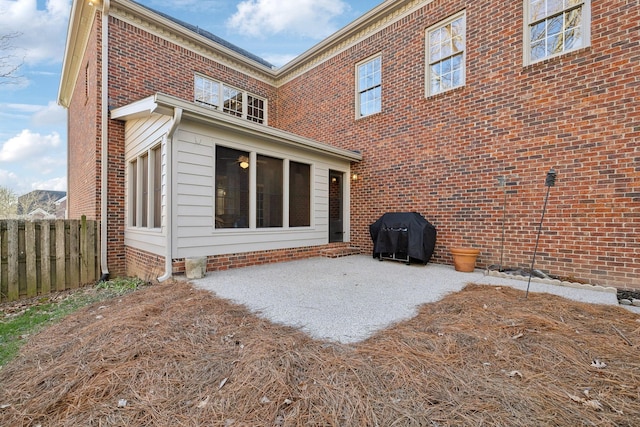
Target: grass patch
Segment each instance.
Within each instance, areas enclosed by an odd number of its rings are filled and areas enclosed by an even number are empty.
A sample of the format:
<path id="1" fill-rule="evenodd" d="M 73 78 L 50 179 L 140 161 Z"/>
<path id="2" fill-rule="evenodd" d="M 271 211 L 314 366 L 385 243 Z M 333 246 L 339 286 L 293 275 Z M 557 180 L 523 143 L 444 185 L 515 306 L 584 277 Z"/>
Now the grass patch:
<path id="1" fill-rule="evenodd" d="M 6 364 L 16 356 L 21 346 L 27 341 L 30 336 L 51 324 L 87 305 L 123 295 L 137 289 L 146 283 L 136 278 L 119 279 L 102 282 L 92 287 L 86 287 L 73 291 L 69 291 L 0 305 L 0 368 Z"/>

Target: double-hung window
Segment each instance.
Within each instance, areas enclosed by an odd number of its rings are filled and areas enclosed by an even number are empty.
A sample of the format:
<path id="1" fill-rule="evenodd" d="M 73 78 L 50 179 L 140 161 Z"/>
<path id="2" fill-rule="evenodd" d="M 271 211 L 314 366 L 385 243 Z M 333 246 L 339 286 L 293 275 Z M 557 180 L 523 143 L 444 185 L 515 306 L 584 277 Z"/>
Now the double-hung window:
<path id="1" fill-rule="evenodd" d="M 381 57 L 378 56 L 357 65 L 357 117 L 362 117 L 381 112 Z"/>
<path id="2" fill-rule="evenodd" d="M 524 0 L 525 26 L 525 45 L 524 55 L 525 65 L 590 45 L 590 0 Z"/>
<path id="3" fill-rule="evenodd" d="M 231 115 L 262 124 L 266 122 L 266 100 L 255 95 L 238 89 L 206 77 L 196 74 L 194 81 L 194 101 L 199 104 L 208 108 L 219 110 Z"/>
<path id="4" fill-rule="evenodd" d="M 439 23 L 427 30 L 427 79 L 427 96 L 438 94 L 464 85 L 465 81 L 466 26 L 464 13 L 459 13 L 445 21 Z"/>

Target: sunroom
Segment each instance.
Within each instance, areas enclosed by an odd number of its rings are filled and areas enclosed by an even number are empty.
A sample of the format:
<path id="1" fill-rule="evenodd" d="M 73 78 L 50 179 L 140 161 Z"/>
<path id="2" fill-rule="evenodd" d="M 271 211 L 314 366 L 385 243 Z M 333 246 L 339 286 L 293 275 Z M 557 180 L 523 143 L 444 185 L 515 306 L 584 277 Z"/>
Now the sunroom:
<path id="1" fill-rule="evenodd" d="M 191 258 L 326 245 L 332 242 L 348 242 L 350 238 L 350 191 L 349 180 L 351 164 L 363 160 L 360 153 L 338 148 L 164 94 L 159 93 L 111 111 L 111 119 L 125 121 L 125 246 L 165 258 L 165 275 L 172 270 L 171 261 Z"/>

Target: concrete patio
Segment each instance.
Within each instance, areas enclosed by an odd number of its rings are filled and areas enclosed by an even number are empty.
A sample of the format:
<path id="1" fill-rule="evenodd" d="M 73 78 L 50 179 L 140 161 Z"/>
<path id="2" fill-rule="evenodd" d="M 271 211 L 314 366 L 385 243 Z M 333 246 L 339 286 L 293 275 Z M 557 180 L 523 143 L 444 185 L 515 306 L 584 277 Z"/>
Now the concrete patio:
<path id="1" fill-rule="evenodd" d="M 243 305 L 260 315 L 274 322 L 299 328 L 314 338 L 349 343 L 361 341 L 391 324 L 414 316 L 418 306 L 439 300 L 449 293 L 460 291 L 469 283 L 511 287 L 526 290 L 528 281 L 505 277 L 497 277 L 486 275 L 484 270 L 467 273 L 456 272 L 452 266 L 430 263 L 426 265 L 416 264 L 409 265 L 392 261 L 380 261 L 364 254 L 332 259 L 321 257 L 208 273 L 204 278 L 190 281 L 197 287 L 211 291 L 220 297 Z M 615 289 L 596 286 L 550 284 L 531 281 L 530 292 L 547 293 L 582 302 L 618 306 Z"/>

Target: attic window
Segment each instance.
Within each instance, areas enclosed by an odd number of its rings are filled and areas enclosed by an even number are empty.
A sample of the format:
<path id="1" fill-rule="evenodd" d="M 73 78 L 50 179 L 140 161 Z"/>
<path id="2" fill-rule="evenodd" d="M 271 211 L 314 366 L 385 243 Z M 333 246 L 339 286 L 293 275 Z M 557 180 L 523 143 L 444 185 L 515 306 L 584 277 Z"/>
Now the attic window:
<path id="1" fill-rule="evenodd" d="M 194 82 L 194 101 L 202 106 L 224 112 L 228 114 L 262 124 L 266 124 L 266 100 L 255 95 L 251 94 L 217 81 L 196 74 Z"/>

